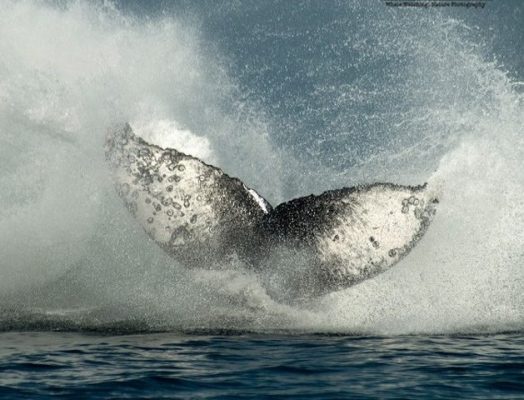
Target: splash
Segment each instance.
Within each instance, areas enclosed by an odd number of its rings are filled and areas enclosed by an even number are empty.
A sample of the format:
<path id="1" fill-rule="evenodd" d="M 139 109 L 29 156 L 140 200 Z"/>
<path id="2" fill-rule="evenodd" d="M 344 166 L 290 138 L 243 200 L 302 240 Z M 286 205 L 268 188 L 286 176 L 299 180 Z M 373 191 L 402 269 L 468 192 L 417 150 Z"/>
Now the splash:
<path id="1" fill-rule="evenodd" d="M 523 100 L 519 84 L 488 56 L 480 35 L 464 22 L 438 14 L 412 14 L 352 3 L 331 28 L 353 57 L 340 59 L 358 74 L 334 85 L 327 80 L 341 67 L 323 58 L 306 59 L 302 73 L 314 82 L 312 93 L 274 101 L 274 110 L 289 108 L 285 116 L 265 110 L 268 93 L 258 94 L 264 99 L 250 102 L 240 73 L 235 79 L 222 54 L 206 45 L 200 19 L 168 13 L 156 19 L 130 15 L 109 3 L 73 2 L 59 8 L 36 1 L 6 2 L 0 22 L 0 126 L 0 267 L 1 329 L 97 329 L 104 330 L 241 329 L 259 331 L 369 332 L 381 334 L 522 330 L 524 318 L 524 244 Z M 422 242 L 403 262 L 387 273 L 349 289 L 301 306 L 281 305 L 267 294 L 256 276 L 233 264 L 220 271 L 185 271 L 147 239 L 121 205 L 110 184 L 103 156 L 103 139 L 109 127 L 129 120 L 144 137 L 158 144 L 174 146 L 211 162 L 250 185 L 273 203 L 325 189 L 378 180 L 413 184 L 428 181 L 441 200 L 436 220 Z M 279 37 L 286 41 L 292 36 L 307 48 L 307 37 L 282 30 Z M 246 73 L 254 74 L 271 66 L 258 64 Z M 309 136 L 310 121 L 332 121 L 328 126 L 317 123 Z M 275 37 L 274 32 L 262 30 L 257 38 Z M 322 42 L 326 30 L 318 30 L 315 37 Z M 283 59 L 278 73 L 287 70 Z"/>
<path id="2" fill-rule="evenodd" d="M 126 220 L 114 221 L 114 212 L 103 155 L 100 150 L 106 131 L 113 124 L 132 120 L 147 134 L 151 124 L 161 125 L 165 133 L 174 133 L 176 138 L 152 138 L 166 144 L 179 144 L 183 140 L 185 148 L 217 163 L 233 150 L 250 157 L 242 166 L 240 174 L 258 175 L 253 171 L 266 169 L 268 145 L 265 133 L 237 116 L 227 115 L 221 110 L 236 97 L 234 87 L 220 67 L 215 65 L 212 55 L 202 55 L 198 42 L 198 33 L 172 17 L 149 23 L 125 16 L 108 3 L 93 6 L 85 2 L 74 2 L 62 9 L 31 2 L 8 2 L 1 18 L 1 51 L 8 56 L 1 63 L 1 93 L 0 116 L 2 123 L 2 144 L 0 152 L 4 167 L 0 179 L 2 186 L 1 231 L 3 274 L 0 288 L 6 290 L 54 279 L 78 263 L 90 264 L 89 243 L 123 240 L 114 235 L 109 239 L 100 234 L 105 223 L 113 223 L 115 230 L 126 229 Z M 239 139 L 216 145 L 226 135 Z M 259 143 L 257 150 L 243 148 L 250 142 Z M 206 132 L 205 139 L 191 132 Z"/>

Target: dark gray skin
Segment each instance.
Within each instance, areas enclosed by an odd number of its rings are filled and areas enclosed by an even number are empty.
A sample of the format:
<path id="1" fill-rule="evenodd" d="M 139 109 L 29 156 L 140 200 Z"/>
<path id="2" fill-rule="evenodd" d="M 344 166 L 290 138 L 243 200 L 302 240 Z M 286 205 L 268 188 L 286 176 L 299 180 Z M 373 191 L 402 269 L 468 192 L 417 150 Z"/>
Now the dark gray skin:
<path id="1" fill-rule="evenodd" d="M 426 231 L 435 212 L 434 205 L 437 201 L 428 191 L 426 186 L 405 186 L 386 183 L 379 183 L 335 190 L 296 199 L 283 203 L 274 208 L 259 195 L 236 178 L 232 178 L 219 169 L 173 149 L 165 149 L 148 143 L 134 134 L 130 126 L 126 125 L 109 133 L 106 144 L 106 156 L 112 168 L 117 190 L 129 210 L 152 239 L 175 259 L 190 268 L 221 269 L 238 259 L 261 274 L 271 273 L 275 252 L 284 251 L 288 256 L 285 273 L 289 278 L 289 293 L 298 298 L 309 298 L 349 287 L 386 270 L 402 259 L 421 238 Z"/>

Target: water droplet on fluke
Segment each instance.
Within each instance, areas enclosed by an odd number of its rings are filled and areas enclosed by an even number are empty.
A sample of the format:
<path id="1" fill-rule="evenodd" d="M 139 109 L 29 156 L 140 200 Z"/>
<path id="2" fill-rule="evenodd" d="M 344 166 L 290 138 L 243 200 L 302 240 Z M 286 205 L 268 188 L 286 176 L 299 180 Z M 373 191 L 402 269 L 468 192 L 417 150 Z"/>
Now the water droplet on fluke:
<path id="1" fill-rule="evenodd" d="M 379 248 L 379 242 L 377 241 L 376 240 L 372 235 L 369 239 L 372 244 L 373 247 L 375 248 Z"/>

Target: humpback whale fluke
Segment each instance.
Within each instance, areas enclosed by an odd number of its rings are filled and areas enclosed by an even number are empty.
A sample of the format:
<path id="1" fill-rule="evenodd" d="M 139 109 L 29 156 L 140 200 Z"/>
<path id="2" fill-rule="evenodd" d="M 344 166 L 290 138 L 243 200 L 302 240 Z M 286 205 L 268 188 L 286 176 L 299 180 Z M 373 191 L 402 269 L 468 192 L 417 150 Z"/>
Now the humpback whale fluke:
<path id="1" fill-rule="evenodd" d="M 111 131 L 106 142 L 106 157 L 112 167 L 116 188 L 131 213 L 154 241 L 177 260 L 189 267 L 214 268 L 237 257 L 247 262 L 256 269 L 262 268 L 262 260 L 270 256 L 273 249 L 283 247 L 308 254 L 308 269 L 296 273 L 305 275 L 293 280 L 298 287 L 294 291 L 301 297 L 318 296 L 331 291 L 343 289 L 386 270 L 404 257 L 425 233 L 435 212 L 434 204 L 438 201 L 429 194 L 426 185 L 408 186 L 380 183 L 333 190 L 288 201 L 274 208 L 254 190 L 248 187 L 238 179 L 226 175 L 222 170 L 176 150 L 150 144 L 135 135 L 127 123 L 124 127 Z"/>

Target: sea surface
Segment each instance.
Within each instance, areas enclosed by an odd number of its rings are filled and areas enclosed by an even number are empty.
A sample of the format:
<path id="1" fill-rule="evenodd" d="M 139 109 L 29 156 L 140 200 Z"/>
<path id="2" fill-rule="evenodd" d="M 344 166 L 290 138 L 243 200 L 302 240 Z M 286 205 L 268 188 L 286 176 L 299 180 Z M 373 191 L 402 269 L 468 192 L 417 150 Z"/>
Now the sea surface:
<path id="1" fill-rule="evenodd" d="M 276 333 L 268 334 L 239 333 L 147 334 L 112 336 L 53 332 L 49 333 L 4 333 L 0 335 L 0 395 L 6 398 L 84 398 L 88 399 L 109 398 L 211 398 L 215 399 L 246 398 L 377 399 L 395 399 L 418 398 L 519 399 L 524 391 L 524 341 L 521 334 L 471 335 L 436 336 L 432 335 L 391 337 Z"/>
<path id="2" fill-rule="evenodd" d="M 429 8 L 389 7 L 383 1 L 260 1 L 139 1 L 69 1 L 5 0 L 0 16 L 0 398 L 308 398 L 524 398 L 524 84 L 524 4 L 520 1 L 488 0 L 484 8 L 449 7 Z M 406 258 L 389 271 L 353 287 L 305 302 L 286 304 L 270 296 L 258 275 L 236 262 L 217 272 L 202 266 L 188 272 L 153 243 L 124 208 L 113 187 L 102 148 L 108 130 L 127 121 L 145 140 L 192 154 L 242 180 L 274 205 L 298 197 L 365 183 L 384 182 L 413 185 L 426 183 L 439 197 L 438 211 L 426 235 Z M 293 270 L 295 260 L 287 258 L 277 268 Z"/>

